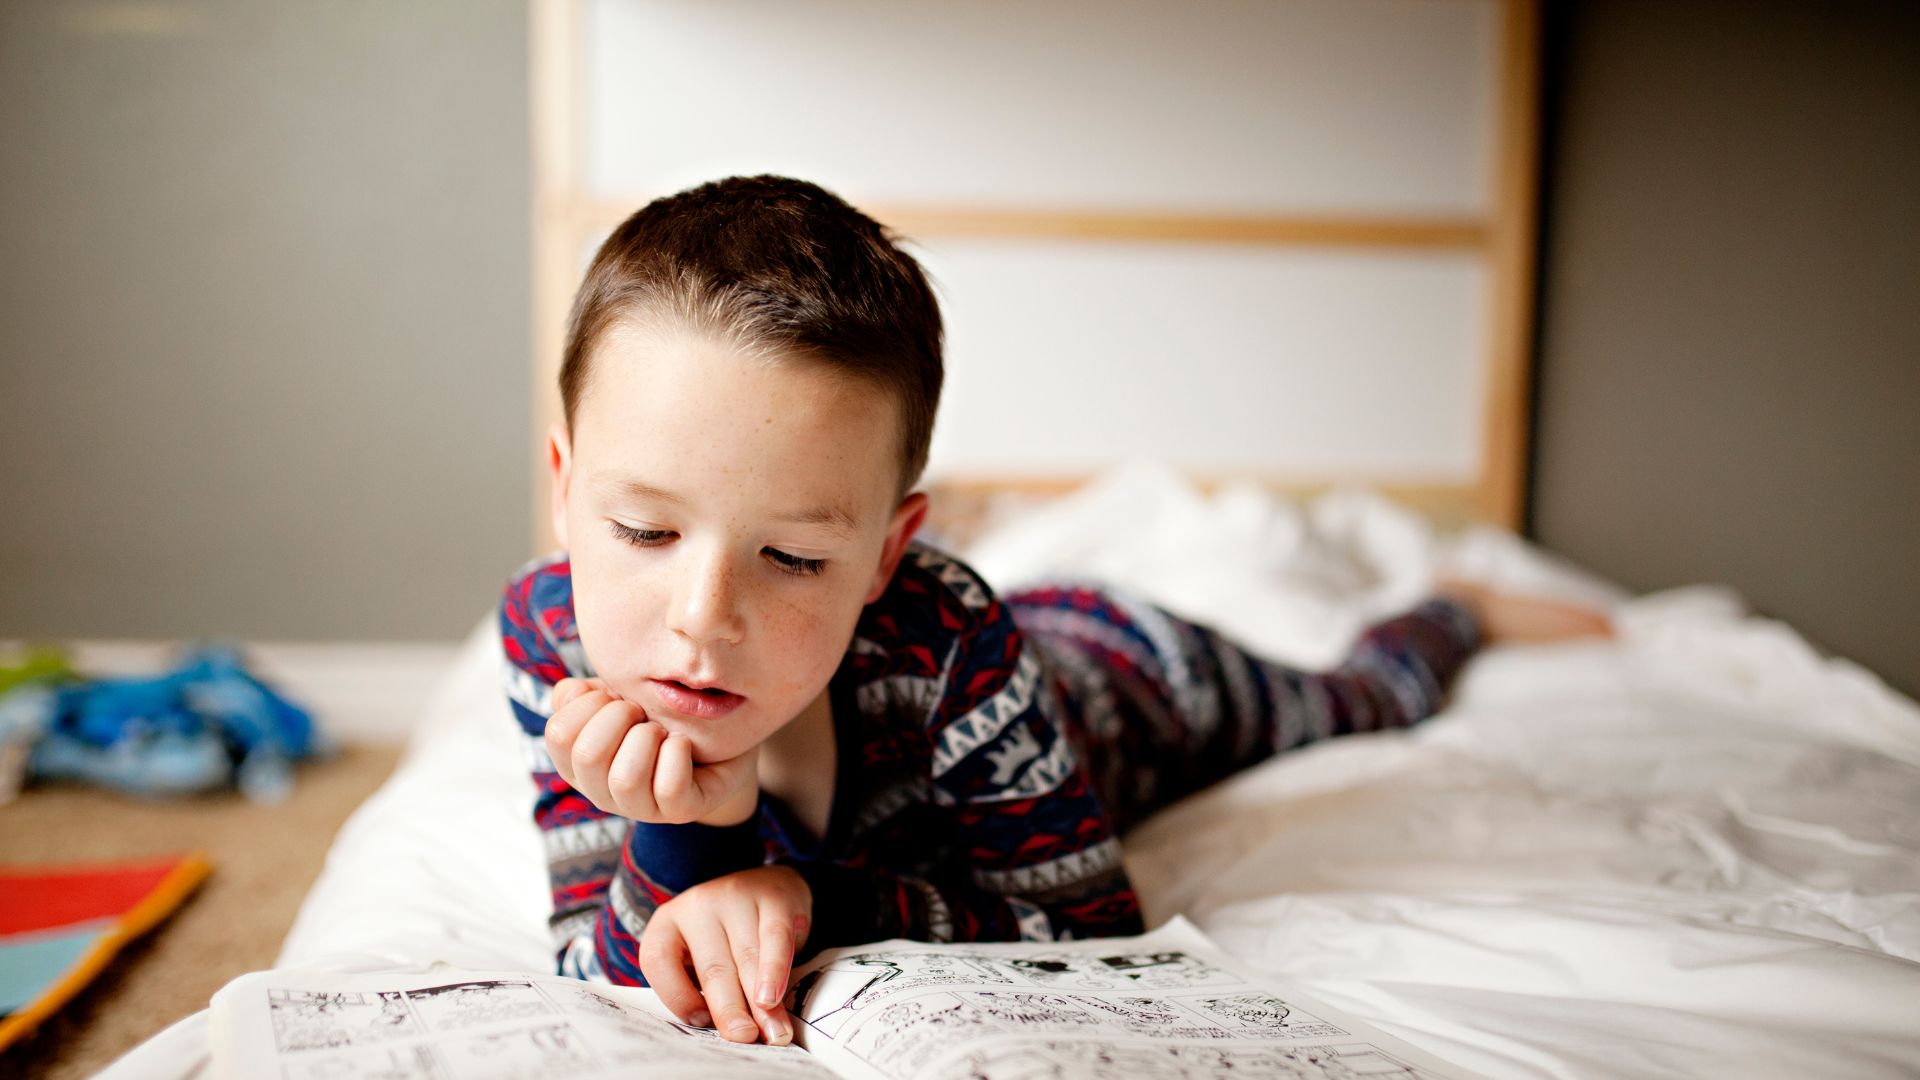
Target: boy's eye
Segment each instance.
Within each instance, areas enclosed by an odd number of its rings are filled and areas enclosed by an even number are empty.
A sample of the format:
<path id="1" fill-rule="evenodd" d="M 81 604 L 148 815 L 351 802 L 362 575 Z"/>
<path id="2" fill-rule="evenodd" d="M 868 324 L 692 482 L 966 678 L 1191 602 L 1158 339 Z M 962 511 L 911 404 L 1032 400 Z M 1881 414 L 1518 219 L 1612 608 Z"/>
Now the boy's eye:
<path id="1" fill-rule="evenodd" d="M 617 522 L 610 522 L 611 529 L 616 537 L 635 546 L 644 547 L 657 546 L 673 535 L 669 530 L 636 529 Z"/>
<path id="2" fill-rule="evenodd" d="M 762 550 L 783 572 L 799 575 L 819 575 L 827 564 L 825 559 L 810 559 L 792 555 L 770 547 Z"/>
<path id="3" fill-rule="evenodd" d="M 797 556 L 769 547 L 762 551 L 783 573 L 810 576 L 822 573 L 827 563 L 825 559 L 811 559 Z M 676 534 L 668 530 L 638 529 L 610 520 L 609 525 L 616 538 L 637 547 L 654 547 L 665 543 Z"/>

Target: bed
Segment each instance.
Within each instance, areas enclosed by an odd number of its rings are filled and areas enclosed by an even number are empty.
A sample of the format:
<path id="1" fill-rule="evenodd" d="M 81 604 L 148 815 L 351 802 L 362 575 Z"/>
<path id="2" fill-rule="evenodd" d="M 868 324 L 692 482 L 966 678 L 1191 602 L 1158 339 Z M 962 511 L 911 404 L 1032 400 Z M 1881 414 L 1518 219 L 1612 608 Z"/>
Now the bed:
<path id="1" fill-rule="evenodd" d="M 1201 492 L 1164 467 L 1118 469 L 1071 495 L 987 521 L 963 552 L 999 588 L 1069 569 L 1129 586 L 1298 664 L 1330 664 L 1365 622 L 1411 604 L 1440 571 L 1611 608 L 1617 641 L 1491 649 L 1470 662 L 1442 715 L 1410 731 L 1353 736 L 1285 755 L 1165 811 L 1125 837 L 1125 856 L 1152 925 L 1183 912 L 1228 951 L 1466 1069 L 1512 1077 L 1910 1076 L 1920 1069 L 1920 708 L 1847 660 L 1823 657 L 1787 626 L 1747 614 L 1731 591 L 1702 585 L 1635 598 L 1497 528 L 1439 532 L 1422 517 L 1366 489 L 1342 489 L 1300 502 L 1250 487 Z M 500 659 L 491 613 L 481 618 L 437 690 L 397 773 L 344 826 L 281 951 L 277 966 L 364 972 L 426 966 L 548 971 L 546 876 L 516 731 L 496 682 Z M 108 1070 L 108 1077 L 192 1075 L 206 1064 L 204 1015 L 159 1034 Z"/>

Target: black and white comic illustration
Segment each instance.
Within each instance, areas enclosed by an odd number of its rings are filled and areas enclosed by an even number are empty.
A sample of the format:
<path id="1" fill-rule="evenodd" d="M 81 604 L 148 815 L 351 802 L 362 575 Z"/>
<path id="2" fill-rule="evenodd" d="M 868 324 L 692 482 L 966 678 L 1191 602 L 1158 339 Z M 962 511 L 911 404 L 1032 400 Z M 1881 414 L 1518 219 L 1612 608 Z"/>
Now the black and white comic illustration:
<path id="1" fill-rule="evenodd" d="M 578 1075 L 600 1063 L 572 1026 L 564 1021 L 550 1021 L 531 1026 L 473 1032 L 439 1041 L 434 1048 L 449 1076 L 467 1080 L 555 1080 Z"/>
<path id="2" fill-rule="evenodd" d="M 1437 1074 L 1416 1067 L 1379 1048 L 1366 1044 L 1250 1048 L 1206 1046 L 1117 1046 L 1083 1042 L 1050 1042 L 972 1051 L 953 1060 L 926 1080 L 1075 1080 L 1097 1076 L 1101 1080 L 1211 1080 L 1224 1076 L 1260 1077 L 1264 1080 L 1438 1080 Z"/>
<path id="3" fill-rule="evenodd" d="M 333 992 L 290 990 L 271 990 L 268 997 L 268 1009 L 277 1048 L 283 1052 L 370 1045 L 418 1033 L 422 1029 L 409 1010 L 402 992 Z"/>
<path id="4" fill-rule="evenodd" d="M 727 1042 L 712 1030 L 690 1027 L 652 1011 L 613 990 L 562 978 L 477 979 L 387 990 L 325 990 L 271 986 L 262 992 L 272 1034 L 273 1062 L 236 1071 L 234 1076 L 279 1075 L 285 1080 L 572 1080 L 639 1073 L 664 1080 L 825 1080 L 833 1075 L 798 1047 L 743 1046 Z"/>
<path id="5" fill-rule="evenodd" d="M 284 1080 L 447 1080 L 447 1073 L 441 1069 L 430 1049 L 423 1045 L 374 1049 L 355 1052 L 324 1052 L 287 1059 L 280 1074 Z"/>
<path id="6" fill-rule="evenodd" d="M 445 1031 L 504 1022 L 525 1020 L 555 1015 L 554 1008 L 529 981 L 478 980 L 407 991 L 406 996 L 414 1011 L 431 1030 Z"/>
<path id="7" fill-rule="evenodd" d="M 1269 993 L 1257 991 L 1218 997 L 1210 996 L 1182 999 L 1182 1003 L 1225 1026 L 1295 1038 L 1312 1038 L 1347 1035 L 1345 1031 L 1310 1014 Z"/>
<path id="8" fill-rule="evenodd" d="M 238 979 L 214 999 L 217 1077 L 279 1076 L 282 1080 L 609 1080 L 639 1075 L 654 1080 L 1161 1080 L 1235 1075 L 1313 1080 L 1460 1080 L 1461 1074 L 1440 1060 L 1258 969 L 1240 969 L 1191 924 L 1177 918 L 1152 934 L 1109 940 L 954 944 L 890 941 L 825 952 L 796 971 L 789 1009 L 798 1022 L 794 1045 L 739 1044 L 674 1018 L 651 989 L 519 973 L 449 972 L 394 976 L 267 972 Z"/>
<path id="9" fill-rule="evenodd" d="M 1235 971 L 1189 926 L 1126 941 L 1013 945 L 933 945 L 899 942 L 828 958 L 802 975 L 793 1008 L 805 1028 L 808 1050 L 833 1060 L 849 1054 L 880 1075 L 925 1080 L 996 1077 L 1119 1080 L 1235 1075 L 1322 1078 L 1389 1076 L 1442 1078 L 1447 1071 L 1418 1064 L 1428 1058 L 1291 991 Z"/>
<path id="10" fill-rule="evenodd" d="M 1119 985 L 1144 990 L 1173 990 L 1241 981 L 1183 951 L 1172 950 L 1149 952 L 1125 952 L 1097 957 L 1098 970 Z"/>
<path id="11" fill-rule="evenodd" d="M 1146 1032 L 1168 1031 L 1189 1021 L 1191 1016 L 1166 999 L 1135 996 L 1107 996 L 1075 995 L 1070 998 L 1089 1012 L 1103 1015 L 1135 1031 Z"/>
<path id="12" fill-rule="evenodd" d="M 1100 954 L 1086 951 L 1050 950 L 1023 955 L 997 954 L 985 951 L 923 949 L 849 954 L 803 976 L 796 984 L 795 1012 L 815 1028 L 830 1034 L 837 1032 L 853 1012 L 900 995 L 942 987 L 1000 985 L 1012 989 L 1028 987 L 1065 991 L 1122 991 L 1224 988 L 1244 985 L 1242 979 L 1181 951 Z"/>

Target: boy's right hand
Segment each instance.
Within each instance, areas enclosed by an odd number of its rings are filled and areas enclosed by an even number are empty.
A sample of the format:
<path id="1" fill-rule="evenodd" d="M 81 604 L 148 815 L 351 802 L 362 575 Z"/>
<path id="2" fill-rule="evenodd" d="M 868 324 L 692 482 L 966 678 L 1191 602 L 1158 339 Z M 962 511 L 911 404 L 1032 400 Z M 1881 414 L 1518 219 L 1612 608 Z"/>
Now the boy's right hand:
<path id="1" fill-rule="evenodd" d="M 546 749 L 561 777 L 603 811 L 643 822 L 667 824 L 697 823 L 720 826 L 737 824 L 753 816 L 758 800 L 757 747 L 727 761 L 701 763 L 694 761 L 692 740 L 683 734 L 669 734 L 661 724 L 650 720 L 638 704 L 619 698 L 599 679 L 566 678 L 555 684 L 551 696 L 551 713 L 543 733 Z"/>

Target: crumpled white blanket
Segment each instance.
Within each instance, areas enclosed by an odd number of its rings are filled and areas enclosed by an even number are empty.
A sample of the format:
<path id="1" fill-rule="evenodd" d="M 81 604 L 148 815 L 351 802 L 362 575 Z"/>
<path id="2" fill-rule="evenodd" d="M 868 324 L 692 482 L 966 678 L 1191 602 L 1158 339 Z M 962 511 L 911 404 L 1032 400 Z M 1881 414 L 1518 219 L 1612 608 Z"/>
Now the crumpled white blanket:
<path id="1" fill-rule="evenodd" d="M 1785 625 L 1748 616 L 1731 590 L 1703 585 L 1635 598 L 1499 529 L 1438 536 L 1419 517 L 1365 490 L 1337 491 L 1298 505 L 1249 488 L 1204 496 L 1164 468 L 1121 468 L 1071 497 L 1003 524 L 964 554 L 999 589 L 1059 575 L 1106 580 L 1221 628 L 1274 657 L 1314 668 L 1335 663 L 1366 623 L 1412 605 L 1442 570 L 1610 608 L 1618 641 L 1490 649 L 1469 663 L 1444 714 L 1409 731 L 1343 738 L 1280 757 L 1164 812 L 1126 838 L 1126 860 L 1152 923 L 1182 911 L 1232 953 L 1467 1069 L 1512 1077 L 1885 1077 L 1920 1075 L 1920 708 L 1850 662 L 1823 657 Z M 370 970 L 445 963 L 464 968 L 546 970 L 546 880 L 516 733 L 497 686 L 498 645 L 490 615 L 475 628 L 395 777 L 345 826 L 284 947 L 278 966 Z M 205 1056 L 191 1022 L 121 1061 L 117 1075 L 183 1075 Z"/>

